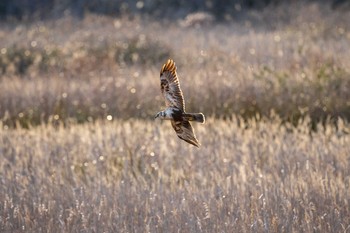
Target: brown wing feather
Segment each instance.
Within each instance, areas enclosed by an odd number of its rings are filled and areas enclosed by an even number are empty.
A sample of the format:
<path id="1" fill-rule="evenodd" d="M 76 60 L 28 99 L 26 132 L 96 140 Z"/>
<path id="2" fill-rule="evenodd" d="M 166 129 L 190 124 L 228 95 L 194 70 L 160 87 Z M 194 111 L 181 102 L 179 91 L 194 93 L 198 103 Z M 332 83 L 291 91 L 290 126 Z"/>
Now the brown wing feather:
<path id="1" fill-rule="evenodd" d="M 160 70 L 161 91 L 164 97 L 166 105 L 169 107 L 175 107 L 182 110 L 183 111 L 185 111 L 185 107 L 183 95 L 180 86 L 176 71 L 176 66 L 174 61 L 170 59 L 162 66 L 161 72 Z"/>
<path id="2" fill-rule="evenodd" d="M 178 137 L 183 140 L 195 146 L 199 147 L 200 145 L 194 133 L 194 131 L 189 121 L 180 121 L 174 122 L 176 121 L 171 121 L 171 123 Z"/>

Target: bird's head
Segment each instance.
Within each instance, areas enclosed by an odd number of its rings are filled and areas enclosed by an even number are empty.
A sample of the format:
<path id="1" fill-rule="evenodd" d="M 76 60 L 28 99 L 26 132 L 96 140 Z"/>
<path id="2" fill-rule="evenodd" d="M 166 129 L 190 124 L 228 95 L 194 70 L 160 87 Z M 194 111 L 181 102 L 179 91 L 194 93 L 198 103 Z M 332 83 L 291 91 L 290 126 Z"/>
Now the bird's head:
<path id="1" fill-rule="evenodd" d="M 157 119 L 158 118 L 162 119 L 163 117 L 164 119 L 165 113 L 161 111 L 162 112 L 158 112 L 155 116 L 154 118 Z"/>

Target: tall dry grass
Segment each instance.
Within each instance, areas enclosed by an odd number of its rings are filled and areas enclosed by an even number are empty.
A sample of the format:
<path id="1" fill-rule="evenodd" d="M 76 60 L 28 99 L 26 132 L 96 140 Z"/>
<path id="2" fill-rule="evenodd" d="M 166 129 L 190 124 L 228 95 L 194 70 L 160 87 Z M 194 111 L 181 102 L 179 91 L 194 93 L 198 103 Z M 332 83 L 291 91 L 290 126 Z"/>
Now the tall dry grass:
<path id="1" fill-rule="evenodd" d="M 250 18 L 219 24 L 208 22 L 157 22 L 151 19 L 134 17 L 134 19 L 100 17 L 91 15 L 81 21 L 65 18 L 55 21 L 17 24 L 13 23 L 3 24 L 0 33 L 1 40 L 0 73 L 0 118 L 9 126 L 14 126 L 18 121 L 22 126 L 35 125 L 54 119 L 83 122 L 104 118 L 108 115 L 123 119 L 133 117 L 146 119 L 156 111 L 162 103 L 159 88 L 158 76 L 161 65 L 170 57 L 174 58 L 178 66 L 178 71 L 189 110 L 204 111 L 207 115 L 227 117 L 233 114 L 238 114 L 248 118 L 258 114 L 266 116 L 273 110 L 285 120 L 296 123 L 301 116 L 310 115 L 314 122 L 329 117 L 350 119 L 350 62 L 349 52 L 350 44 L 349 12 L 334 11 L 320 4 L 311 4 L 286 8 L 271 9 L 258 13 L 252 12 Z"/>
<path id="2" fill-rule="evenodd" d="M 332 124 L 320 125 L 317 132 L 309 130 L 310 121 L 306 120 L 297 127 L 288 124 L 282 125 L 280 119 L 245 122 L 235 117 L 230 121 L 209 119 L 206 125 L 194 125 L 197 135 L 203 146 L 198 149 L 178 139 L 169 122 L 163 123 L 137 120 L 100 122 L 65 127 L 49 125 L 44 125 L 30 129 L 0 129 L 0 151 L 2 158 L 0 169 L 1 178 L 0 193 L 0 232 L 233 232 L 347 232 L 350 228 L 349 186 L 350 182 L 350 133 L 349 124 L 339 121 L 337 127 Z"/>
<path id="3" fill-rule="evenodd" d="M 350 126 L 347 120 L 350 116 L 349 12 L 335 12 L 321 4 L 312 3 L 308 5 L 295 5 L 259 12 L 251 11 L 244 19 L 218 24 L 191 16 L 184 20 L 159 22 L 148 18 L 115 18 L 90 15 L 80 21 L 68 18 L 42 22 L 0 22 L 0 232 L 291 232 L 350 232 L 350 226 L 350 159 Z M 150 121 L 163 104 L 159 89 L 159 69 L 168 56 L 175 59 L 188 111 L 203 111 L 208 119 L 206 125 L 194 125 L 197 136 L 203 146 L 199 150 L 178 139 L 168 122 Z"/>

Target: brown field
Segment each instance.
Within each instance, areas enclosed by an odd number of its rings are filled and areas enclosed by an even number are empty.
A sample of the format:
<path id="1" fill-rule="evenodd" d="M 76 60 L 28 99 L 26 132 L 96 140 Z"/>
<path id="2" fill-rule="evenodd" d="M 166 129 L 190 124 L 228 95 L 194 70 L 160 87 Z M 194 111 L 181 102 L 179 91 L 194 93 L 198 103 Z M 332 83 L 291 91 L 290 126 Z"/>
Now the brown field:
<path id="1" fill-rule="evenodd" d="M 296 4 L 291 7 L 283 6 L 258 12 L 252 11 L 240 20 L 219 23 L 208 20 L 192 19 L 160 22 L 149 17 L 111 17 L 88 15 L 81 21 L 67 16 L 56 20 L 29 22 L 1 21 L 0 27 L 0 232 L 344 232 L 350 232 L 350 32 L 350 11 L 335 11 L 318 4 L 300 5 Z M 193 124 L 202 147 L 198 149 L 178 139 L 169 122 L 153 121 L 153 116 L 164 106 L 159 89 L 159 69 L 169 57 L 175 59 L 187 109 L 192 112 L 202 111 L 207 117 L 205 125 Z"/>
<path id="2" fill-rule="evenodd" d="M 308 131 L 310 122 L 306 121 L 295 127 L 288 124 L 281 126 L 280 119 L 252 121 L 245 124 L 235 118 L 231 121 L 209 119 L 205 125 L 195 125 L 197 135 L 203 146 L 198 149 L 178 139 L 168 123 L 161 124 L 140 120 L 134 120 L 91 123 L 66 127 L 56 127 L 44 125 L 30 129 L 0 130 L 0 151 L 2 155 L 0 197 L 0 228 L 3 232 L 189 232 L 348 232 L 350 228 L 350 159 L 350 126 L 339 120 L 337 129 L 331 125 L 319 126 L 318 132 Z"/>
<path id="3" fill-rule="evenodd" d="M 274 14 L 269 10 L 251 15 L 250 19 L 219 24 L 207 22 L 201 26 L 183 26 L 183 21 L 165 22 L 161 23 L 148 19 L 132 18 L 115 18 L 90 15 L 80 22 L 70 18 L 64 18 L 54 21 L 30 23 L 9 23 L 1 25 L 0 36 L 1 40 L 0 73 L 0 119 L 7 125 L 12 127 L 18 122 L 24 126 L 33 125 L 55 120 L 66 122 L 72 119 L 79 122 L 91 121 L 111 115 L 123 119 L 133 117 L 147 119 L 157 111 L 163 102 L 160 96 L 158 78 L 160 67 L 170 57 L 175 58 L 188 108 L 204 112 L 207 116 L 226 117 L 236 114 L 249 118 L 256 115 L 269 116 L 272 109 L 283 119 L 294 123 L 307 114 L 315 121 L 322 120 L 328 117 L 350 119 L 350 52 L 350 26 L 349 22 L 350 12 L 335 12 L 325 7 L 314 4 L 297 8 L 272 9 Z"/>

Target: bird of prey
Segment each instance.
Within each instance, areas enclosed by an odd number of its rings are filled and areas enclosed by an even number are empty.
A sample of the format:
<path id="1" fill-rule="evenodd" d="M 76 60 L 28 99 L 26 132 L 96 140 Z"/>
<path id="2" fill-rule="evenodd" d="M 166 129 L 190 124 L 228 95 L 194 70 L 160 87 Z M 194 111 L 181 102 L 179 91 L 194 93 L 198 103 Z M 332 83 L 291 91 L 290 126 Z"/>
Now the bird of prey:
<path id="1" fill-rule="evenodd" d="M 163 120 L 170 120 L 171 124 L 179 138 L 195 146 L 199 147 L 200 145 L 195 135 L 192 127 L 190 121 L 193 121 L 203 123 L 205 122 L 205 116 L 201 113 L 185 113 L 185 107 L 184 98 L 181 90 L 179 80 L 176 72 L 176 68 L 174 60 L 169 59 L 162 67 L 160 73 L 160 85 L 162 94 L 165 100 L 166 105 L 166 109 L 156 114 L 155 118 L 159 118 Z"/>

